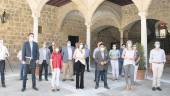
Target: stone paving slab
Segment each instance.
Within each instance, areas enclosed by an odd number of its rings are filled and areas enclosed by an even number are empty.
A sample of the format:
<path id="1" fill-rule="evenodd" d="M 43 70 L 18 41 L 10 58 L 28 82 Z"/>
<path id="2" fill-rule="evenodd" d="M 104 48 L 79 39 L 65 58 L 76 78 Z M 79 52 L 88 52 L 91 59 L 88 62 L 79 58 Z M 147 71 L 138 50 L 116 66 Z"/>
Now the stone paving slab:
<path id="1" fill-rule="evenodd" d="M 120 78 L 120 80 L 114 81 L 113 81 L 110 79 L 108 79 L 108 84 L 111 89 L 109 90 L 103 88 L 103 82 L 100 82 L 100 88 L 96 90 L 95 88 L 94 90 L 95 84 L 93 80 L 94 80 L 94 73 L 93 71 L 89 73 L 87 72 L 85 72 L 85 89 L 81 90 L 82 89 L 76 90 L 75 85 L 75 80 L 74 82 L 68 81 L 62 82 L 61 80 L 61 90 L 58 92 L 52 92 L 51 90 L 50 81 L 40 81 L 42 82 L 37 81 L 37 86 L 39 89 L 39 91 L 35 91 L 33 90 L 31 85 L 32 85 L 30 75 L 29 75 L 28 79 L 27 89 L 25 92 L 21 92 L 22 84 L 23 83 L 19 80 L 18 79 L 18 75 L 16 72 L 12 73 L 7 73 L 6 76 L 6 80 L 7 88 L 4 88 L 0 87 L 0 96 L 170 96 L 170 83 L 166 83 L 162 82 L 162 86 L 163 90 L 162 92 L 157 91 L 153 92 L 151 89 L 152 82 L 153 81 L 149 80 L 138 81 L 136 86 L 135 90 L 131 91 L 127 91 L 123 88 L 125 88 L 125 83 L 124 78 Z M 111 78 L 111 74 L 108 74 L 108 78 Z"/>

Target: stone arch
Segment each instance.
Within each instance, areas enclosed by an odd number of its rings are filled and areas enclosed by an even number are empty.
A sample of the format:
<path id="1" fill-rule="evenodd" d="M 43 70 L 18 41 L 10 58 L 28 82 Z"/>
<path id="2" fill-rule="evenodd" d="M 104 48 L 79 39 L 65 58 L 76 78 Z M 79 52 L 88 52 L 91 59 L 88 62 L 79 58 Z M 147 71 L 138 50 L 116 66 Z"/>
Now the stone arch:
<path id="1" fill-rule="evenodd" d="M 96 10 L 93 15 L 92 20 L 92 29 L 93 27 L 93 26 L 97 26 L 98 22 L 107 23 L 102 25 L 106 25 L 110 24 L 117 27 L 120 27 L 121 19 L 121 13 L 119 9 L 121 8 L 121 7 L 108 1 L 106 1 L 100 4 L 100 5 Z M 100 24 L 99 26 L 101 26 Z M 112 22 L 114 23 L 111 23 Z"/>
<path id="2" fill-rule="evenodd" d="M 59 11 L 57 12 L 61 14 L 58 14 L 57 22 L 58 24 L 57 23 L 57 28 L 58 30 L 56 31 L 60 32 L 61 30 L 62 25 L 65 18 L 68 14 L 74 11 L 76 11 L 80 12 L 83 18 L 85 17 L 83 13 L 80 11 L 79 10 L 74 3 L 70 3 L 64 6 L 61 7 L 64 7 L 59 9 L 61 10 L 57 10 Z"/>
<path id="3" fill-rule="evenodd" d="M 170 8 L 169 4 L 170 6 L 170 1 L 168 0 L 152 0 L 151 4 L 148 10 L 148 18 L 151 19 L 155 19 L 163 21 L 167 21 L 165 22 L 169 24 L 167 25 L 170 31 L 170 15 L 169 10 L 170 12 Z"/>
<path id="4" fill-rule="evenodd" d="M 79 36 L 79 40 L 83 42 L 87 41 L 86 40 L 86 31 L 85 20 L 81 12 L 77 10 L 73 10 L 75 11 L 71 11 L 68 13 L 67 14 L 64 19 L 61 26 L 60 30 L 61 38 L 60 36 L 61 40 L 67 40 L 68 38 L 68 36 Z"/>
<path id="5" fill-rule="evenodd" d="M 120 43 L 120 33 L 117 27 L 110 25 L 103 25 L 99 26 L 92 30 L 92 36 L 91 43 L 92 41 L 91 45 L 92 44 L 91 46 L 93 50 L 95 48 L 98 41 L 103 41 L 108 49 L 110 49 L 112 43 L 117 43 L 117 45 L 120 45 L 118 43 Z"/>

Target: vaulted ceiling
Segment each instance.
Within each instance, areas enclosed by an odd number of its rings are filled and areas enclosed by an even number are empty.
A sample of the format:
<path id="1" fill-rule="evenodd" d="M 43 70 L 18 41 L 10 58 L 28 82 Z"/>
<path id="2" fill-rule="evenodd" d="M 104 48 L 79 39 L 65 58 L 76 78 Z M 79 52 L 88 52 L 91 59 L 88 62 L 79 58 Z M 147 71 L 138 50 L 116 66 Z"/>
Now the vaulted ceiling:
<path id="1" fill-rule="evenodd" d="M 134 3 L 131 1 L 133 0 L 107 0 L 111 2 L 119 5 L 122 6 Z"/>
<path id="2" fill-rule="evenodd" d="M 70 0 L 50 0 L 46 3 L 49 5 L 55 6 L 59 7 L 64 5 L 72 1 Z M 119 5 L 122 6 L 134 3 L 131 1 L 133 0 L 107 0 L 111 2 Z"/>
<path id="3" fill-rule="evenodd" d="M 46 3 L 49 5 L 55 6 L 59 7 L 64 5 L 72 1 L 70 0 L 50 0 Z"/>

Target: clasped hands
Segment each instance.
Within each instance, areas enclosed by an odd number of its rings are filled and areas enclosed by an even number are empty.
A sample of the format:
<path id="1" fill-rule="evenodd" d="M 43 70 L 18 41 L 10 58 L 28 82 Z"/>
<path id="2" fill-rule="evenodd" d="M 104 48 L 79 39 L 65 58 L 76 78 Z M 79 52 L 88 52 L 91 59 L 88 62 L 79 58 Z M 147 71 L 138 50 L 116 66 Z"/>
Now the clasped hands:
<path id="1" fill-rule="evenodd" d="M 101 65 L 104 65 L 108 63 L 105 61 L 103 61 L 102 60 Z"/>

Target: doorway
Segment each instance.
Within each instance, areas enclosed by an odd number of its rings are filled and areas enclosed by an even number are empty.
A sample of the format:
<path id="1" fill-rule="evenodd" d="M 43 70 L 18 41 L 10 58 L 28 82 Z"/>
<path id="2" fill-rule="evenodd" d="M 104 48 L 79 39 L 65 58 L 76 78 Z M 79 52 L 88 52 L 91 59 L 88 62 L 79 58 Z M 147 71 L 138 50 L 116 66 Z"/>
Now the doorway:
<path id="1" fill-rule="evenodd" d="M 78 42 L 79 42 L 79 36 L 75 36 L 69 35 L 68 38 L 69 41 L 71 41 L 71 46 L 75 47 L 75 43 Z"/>

